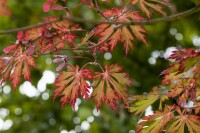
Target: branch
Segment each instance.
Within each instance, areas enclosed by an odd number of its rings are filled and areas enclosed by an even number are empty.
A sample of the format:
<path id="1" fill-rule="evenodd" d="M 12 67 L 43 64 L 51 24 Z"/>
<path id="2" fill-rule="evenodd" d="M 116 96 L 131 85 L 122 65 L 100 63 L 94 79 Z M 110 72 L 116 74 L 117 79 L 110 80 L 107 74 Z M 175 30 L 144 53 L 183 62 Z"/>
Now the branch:
<path id="1" fill-rule="evenodd" d="M 70 48 L 60 49 L 56 49 L 59 50 L 85 50 L 95 48 L 106 42 L 114 33 L 116 31 L 114 30 L 118 28 L 112 28 L 114 29 L 105 39 L 100 42 L 99 42 L 95 45 L 87 47 L 77 48 Z"/>
<path id="2" fill-rule="evenodd" d="M 170 16 L 154 19 L 139 21 L 120 22 L 113 22 L 102 20 L 91 20 L 85 19 L 74 17 L 70 17 L 66 16 L 62 17 L 59 18 L 48 22 L 44 22 L 39 24 L 36 24 L 24 27 L 13 29 L 8 30 L 0 31 L 0 34 L 5 34 L 14 33 L 16 32 L 28 30 L 34 28 L 43 26 L 49 24 L 65 20 L 68 20 L 74 22 L 82 23 L 86 23 L 103 24 L 114 24 L 131 25 L 136 24 L 143 25 L 147 25 L 156 23 L 160 22 L 164 22 L 171 21 L 173 20 L 182 18 L 188 16 L 197 12 L 200 11 L 200 6 L 197 6 L 193 8 L 186 11 L 175 14 Z"/>
<path id="3" fill-rule="evenodd" d="M 115 32 L 117 29 L 118 28 L 122 27 L 120 26 L 116 26 L 118 27 L 113 27 L 113 31 L 103 40 L 100 42 L 99 42 L 95 45 L 87 47 L 77 48 L 71 48 L 57 49 L 53 51 L 49 52 L 51 53 L 47 53 L 35 54 L 38 55 L 46 55 L 51 54 L 58 51 L 71 50 L 86 50 L 98 47 L 99 46 L 106 42 Z"/>

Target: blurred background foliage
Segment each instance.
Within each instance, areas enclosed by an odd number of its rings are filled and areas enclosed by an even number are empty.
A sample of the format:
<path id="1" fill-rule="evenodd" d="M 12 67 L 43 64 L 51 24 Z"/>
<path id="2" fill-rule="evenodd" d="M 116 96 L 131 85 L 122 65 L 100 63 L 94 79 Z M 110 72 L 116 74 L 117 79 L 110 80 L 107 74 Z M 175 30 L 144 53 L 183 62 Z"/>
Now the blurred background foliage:
<path id="1" fill-rule="evenodd" d="M 53 103 L 53 91 L 55 88 L 52 83 L 54 82 L 57 73 L 55 72 L 56 64 L 52 64 L 52 55 L 35 58 L 39 69 L 33 69 L 31 77 L 32 83 L 25 81 L 21 82 L 20 86 L 15 92 L 10 86 L 8 81 L 5 86 L 0 89 L 0 132 L 5 133 L 60 133 L 74 133 L 79 132 L 96 133 L 100 133 L 104 132 L 109 133 L 133 133 L 139 119 L 139 116 L 135 116 L 129 112 L 123 105 L 120 105 L 118 112 L 115 112 L 106 106 L 103 106 L 98 112 L 95 108 L 95 106 L 91 101 L 87 101 L 83 99 L 78 99 L 75 112 L 71 108 L 69 104 L 62 108 L 58 98 Z M 108 64 L 117 63 L 124 67 L 124 72 L 127 72 L 135 82 L 133 87 L 128 90 L 131 95 L 138 94 L 144 94 L 149 91 L 152 87 L 160 84 L 162 78 L 159 74 L 170 65 L 170 61 L 165 60 L 176 47 L 193 48 L 200 48 L 200 25 L 198 19 L 199 13 L 181 19 L 170 22 L 164 22 L 152 25 L 146 25 L 148 46 L 146 46 L 140 42 L 133 42 L 134 48 L 126 57 L 121 45 L 118 45 L 112 53 L 98 53 L 98 59 L 101 64 Z M 45 0 L 8 0 L 8 4 L 9 8 L 12 13 L 11 17 L 4 16 L 0 18 L 0 30 L 10 29 L 30 25 L 43 21 L 45 17 L 61 15 L 64 12 L 55 12 L 43 13 L 42 7 Z M 79 17 L 89 19 L 99 19 L 94 10 L 85 6 L 80 6 L 76 7 L 80 0 L 68 0 L 66 5 L 70 7 L 73 15 Z M 2 54 L 2 49 L 7 46 L 15 42 L 16 38 L 16 33 L 11 34 L 0 35 L 0 54 Z M 177 12 L 185 11 L 195 6 L 191 1 L 187 0 L 184 1 L 170 0 L 175 6 Z M 108 0 L 100 3 L 101 10 L 110 9 L 116 6 L 120 7 L 118 0 Z M 96 25 L 87 23 L 80 23 L 80 25 L 88 30 L 90 30 Z M 77 59 L 69 62 L 73 64 L 84 64 L 84 60 Z M 163 17 L 162 15 L 157 14 L 152 18 Z M 168 14 L 171 14 L 171 10 L 167 10 Z M 81 36 L 84 34 L 82 33 L 76 33 Z M 64 54 L 68 54 L 67 50 Z M 134 10 L 138 9 L 136 6 Z"/>

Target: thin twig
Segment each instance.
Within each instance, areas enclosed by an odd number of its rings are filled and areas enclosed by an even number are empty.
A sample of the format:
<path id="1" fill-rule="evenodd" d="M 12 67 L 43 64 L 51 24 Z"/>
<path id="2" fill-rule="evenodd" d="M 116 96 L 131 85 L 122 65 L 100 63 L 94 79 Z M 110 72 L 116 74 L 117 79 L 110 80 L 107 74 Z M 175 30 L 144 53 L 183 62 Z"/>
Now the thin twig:
<path id="1" fill-rule="evenodd" d="M 57 49 L 53 51 L 52 51 L 49 53 L 36 54 L 36 56 L 39 55 L 46 55 L 51 54 L 58 51 L 73 50 L 87 50 L 98 47 L 99 46 L 106 42 L 115 32 L 117 29 L 118 28 L 120 28 L 122 26 L 120 25 L 116 27 L 113 27 L 113 31 L 103 40 L 100 42 L 99 42 L 95 45 L 87 47 L 77 48 L 71 48 Z"/>
<path id="2" fill-rule="evenodd" d="M 57 19 L 51 21 L 45 22 L 38 24 L 36 24 L 24 27 L 13 29 L 8 30 L 0 31 L 0 34 L 5 34 L 14 33 L 16 32 L 28 30 L 34 28 L 43 26 L 49 24 L 65 20 L 68 20 L 74 22 L 82 23 L 86 23 L 103 24 L 114 24 L 131 25 L 136 24 L 143 25 L 156 24 L 154 23 L 163 22 L 171 21 L 173 20 L 182 18 L 188 16 L 197 12 L 200 11 L 200 6 L 197 6 L 193 8 L 186 11 L 169 16 L 155 19 L 146 20 L 138 21 L 120 22 L 113 22 L 102 20 L 91 20 L 74 17 L 69 17 L 67 16 L 61 17 Z"/>
<path id="3" fill-rule="evenodd" d="M 103 14 L 104 13 L 100 11 L 102 10 L 100 10 L 98 5 L 97 0 L 94 0 L 96 1 L 92 4 L 95 4 L 93 7 L 95 11 L 99 14 L 105 19 L 108 21 L 110 20 Z M 91 4 L 92 2 L 92 0 L 91 0 Z"/>

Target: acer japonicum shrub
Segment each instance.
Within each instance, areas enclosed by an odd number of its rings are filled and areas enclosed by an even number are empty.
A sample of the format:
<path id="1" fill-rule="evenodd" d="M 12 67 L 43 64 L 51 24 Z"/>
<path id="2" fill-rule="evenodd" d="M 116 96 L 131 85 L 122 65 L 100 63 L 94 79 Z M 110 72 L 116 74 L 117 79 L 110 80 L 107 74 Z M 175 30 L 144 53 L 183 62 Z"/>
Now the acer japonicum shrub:
<path id="1" fill-rule="evenodd" d="M 58 75 L 55 82 L 54 99 L 59 98 L 62 105 L 69 104 L 74 108 L 77 98 L 80 97 L 92 101 L 100 111 L 102 105 L 106 104 L 112 109 L 117 112 L 119 103 L 123 103 L 124 107 L 129 111 L 141 116 L 142 121 L 137 124 L 136 132 L 140 133 L 177 132 L 191 132 L 196 133 L 200 131 L 200 119 L 199 115 L 200 107 L 200 50 L 188 48 L 177 48 L 168 59 L 173 60 L 170 66 L 161 72 L 162 82 L 156 86 L 152 87 L 151 91 L 143 95 L 132 95 L 128 93 L 128 90 L 134 83 L 130 76 L 118 62 L 108 64 L 104 64 L 99 60 L 99 56 L 106 52 L 113 53 L 117 47 L 123 48 L 124 52 L 121 56 L 128 57 L 137 41 L 149 47 L 147 36 L 151 36 L 143 26 L 147 24 L 153 27 L 155 23 L 170 21 L 175 21 L 180 18 L 192 15 L 200 10 L 197 0 L 193 8 L 179 13 L 175 9 L 177 7 L 168 0 L 118 0 L 118 6 L 111 3 L 114 1 L 81 0 L 73 8 L 69 6 L 69 1 L 65 0 L 46 0 L 43 6 L 43 11 L 48 14 L 50 12 L 58 12 L 63 15 L 46 17 L 43 21 L 35 25 L 27 27 L 0 32 L 2 34 L 17 32 L 17 38 L 16 42 L 4 48 L 3 53 L 0 58 L 0 85 L 2 86 L 9 80 L 14 90 L 17 89 L 22 79 L 31 81 L 31 68 L 37 68 L 36 57 L 47 55 L 53 55 L 53 62 L 57 64 Z M 84 6 L 89 10 L 93 10 L 98 15 L 98 19 L 88 19 L 82 18 L 74 11 L 80 6 Z M 6 0 L 0 2 L 1 12 L 0 16 L 5 15 L 12 16 L 6 5 Z M 144 116 L 143 113 L 147 108 L 155 103 L 159 104 L 152 115 Z M 72 60 L 80 60 L 84 60 L 84 64 L 77 64 L 69 62 Z M 192 106 L 186 106 L 188 102 L 192 102 Z M 95 26 L 86 26 L 86 24 L 94 24 Z M 90 90 L 94 89 L 90 96 Z"/>

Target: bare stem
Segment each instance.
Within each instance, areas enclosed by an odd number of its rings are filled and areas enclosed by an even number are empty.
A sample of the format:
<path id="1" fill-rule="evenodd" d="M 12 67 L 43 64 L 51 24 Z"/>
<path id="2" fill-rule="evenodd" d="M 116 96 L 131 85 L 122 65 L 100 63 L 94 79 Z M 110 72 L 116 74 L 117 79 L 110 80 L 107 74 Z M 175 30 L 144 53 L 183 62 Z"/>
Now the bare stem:
<path id="1" fill-rule="evenodd" d="M 95 11 L 99 14 L 105 19 L 108 21 L 109 21 L 107 17 L 103 14 L 104 13 L 100 11 L 102 10 L 100 10 L 98 5 L 97 0 L 95 0 L 95 4 L 94 2 L 95 5 L 93 7 Z M 91 1 L 92 1 L 93 0 L 91 0 Z"/>
<path id="2" fill-rule="evenodd" d="M 103 24 L 114 24 L 131 25 L 136 24 L 140 25 L 144 25 L 155 24 L 155 23 L 171 21 L 173 20 L 182 18 L 188 16 L 197 12 L 200 11 L 200 6 L 197 6 L 193 8 L 186 11 L 175 14 L 174 14 L 170 16 L 154 19 L 139 21 L 120 22 L 113 22 L 102 20 L 91 20 L 74 17 L 65 16 L 51 21 L 45 22 L 39 24 L 29 25 L 31 26 L 22 27 L 14 29 L 7 30 L 1 31 L 0 30 L 0 34 L 5 34 L 14 33 L 16 32 L 28 30 L 34 28 L 43 26 L 49 24 L 57 22 L 64 20 L 68 20 L 74 22 L 82 23 L 86 23 Z"/>

